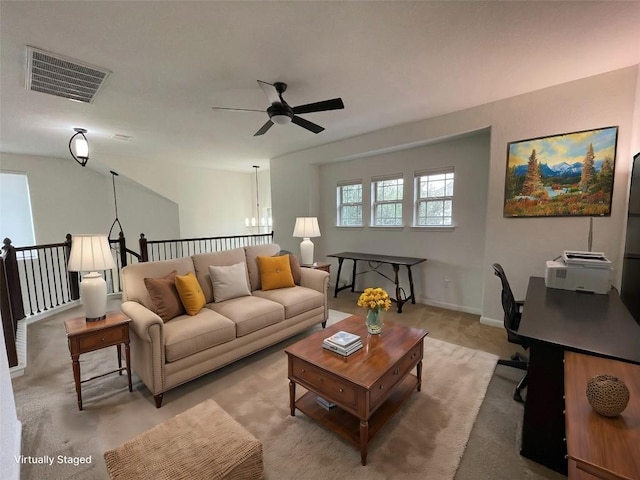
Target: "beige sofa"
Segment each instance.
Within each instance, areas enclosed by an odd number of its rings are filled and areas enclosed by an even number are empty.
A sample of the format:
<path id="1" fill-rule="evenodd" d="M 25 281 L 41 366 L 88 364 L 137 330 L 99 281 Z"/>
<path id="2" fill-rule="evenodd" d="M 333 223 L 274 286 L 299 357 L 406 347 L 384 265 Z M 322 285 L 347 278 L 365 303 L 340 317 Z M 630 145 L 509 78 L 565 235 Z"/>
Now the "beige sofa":
<path id="1" fill-rule="evenodd" d="M 132 369 L 153 394 L 157 409 L 161 406 L 164 392 L 296 334 L 318 323 L 325 325 L 328 315 L 328 272 L 301 267 L 299 286 L 262 291 L 257 256 L 274 256 L 281 250 L 277 244 L 267 244 L 212 253 L 204 253 L 178 259 L 129 265 L 122 270 L 122 310 L 132 321 L 130 325 Z M 145 285 L 144 278 L 161 278 L 175 270 L 179 276 L 192 272 L 196 277 L 205 296 L 206 307 L 193 316 L 183 314 L 165 322 L 154 311 L 154 306 Z M 214 303 L 214 292 L 208 266 L 229 266 L 245 261 L 251 295 Z"/>

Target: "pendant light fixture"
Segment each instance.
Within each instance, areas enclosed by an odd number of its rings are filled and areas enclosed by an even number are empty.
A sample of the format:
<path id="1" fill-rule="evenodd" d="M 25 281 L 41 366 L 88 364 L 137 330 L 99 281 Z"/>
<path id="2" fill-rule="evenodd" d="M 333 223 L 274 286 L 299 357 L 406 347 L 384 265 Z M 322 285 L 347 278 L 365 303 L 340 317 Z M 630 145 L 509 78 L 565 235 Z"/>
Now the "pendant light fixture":
<path id="1" fill-rule="evenodd" d="M 255 170 L 256 199 L 256 217 L 248 218 L 245 219 L 245 226 L 249 228 L 254 227 L 262 228 L 271 226 L 271 216 L 267 219 L 261 217 L 260 214 L 259 182 L 258 179 L 258 169 L 260 168 L 257 164 L 252 166 Z"/>
<path id="2" fill-rule="evenodd" d="M 74 128 L 75 134 L 71 138 L 69 142 L 69 150 L 72 156 L 82 167 L 86 166 L 89 159 L 89 148 L 87 139 L 85 135 L 87 132 L 87 130 L 83 128 Z"/>
<path id="3" fill-rule="evenodd" d="M 119 236 L 124 236 L 123 229 L 118 217 L 118 210 L 117 197 L 116 192 L 115 177 L 120 175 L 114 171 L 109 171 L 112 175 L 113 193 L 114 198 L 115 214 L 115 219 L 110 228 L 108 235 L 108 239 L 110 240 L 113 229 L 117 223 L 120 229 Z"/>

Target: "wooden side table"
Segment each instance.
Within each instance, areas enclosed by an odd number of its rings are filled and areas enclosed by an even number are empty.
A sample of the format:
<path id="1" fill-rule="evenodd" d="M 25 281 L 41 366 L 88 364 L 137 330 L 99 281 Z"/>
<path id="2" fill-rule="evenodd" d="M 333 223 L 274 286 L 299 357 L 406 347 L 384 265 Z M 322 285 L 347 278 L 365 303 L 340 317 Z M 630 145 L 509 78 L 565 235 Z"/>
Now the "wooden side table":
<path id="1" fill-rule="evenodd" d="M 315 262 L 317 263 L 306 265 L 301 265 L 301 267 L 306 268 L 316 269 L 326 271 L 327 273 L 331 273 L 330 272 L 331 263 L 319 262 Z"/>
<path id="2" fill-rule="evenodd" d="M 106 319 L 93 322 L 86 322 L 85 317 L 78 317 L 64 321 L 67 334 L 69 348 L 72 360 L 74 377 L 77 396 L 78 410 L 83 410 L 82 401 L 81 384 L 116 372 L 121 375 L 123 370 L 127 370 L 129 391 L 132 391 L 129 338 L 129 324 L 131 320 L 123 313 L 119 311 L 114 311 L 106 313 Z M 118 359 L 118 369 L 81 381 L 79 358 L 81 354 L 116 345 L 117 349 Z M 121 347 L 123 343 L 125 347 L 126 367 L 122 367 Z"/>

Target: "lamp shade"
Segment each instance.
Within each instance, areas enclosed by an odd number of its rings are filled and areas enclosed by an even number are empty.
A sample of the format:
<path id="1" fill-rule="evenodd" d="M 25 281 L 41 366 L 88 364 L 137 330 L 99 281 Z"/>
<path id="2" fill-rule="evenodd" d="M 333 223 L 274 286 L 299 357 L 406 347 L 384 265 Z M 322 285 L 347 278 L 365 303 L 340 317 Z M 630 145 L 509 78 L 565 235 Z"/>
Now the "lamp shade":
<path id="1" fill-rule="evenodd" d="M 81 136 L 76 136 L 74 139 L 73 147 L 76 153 L 76 156 L 81 159 L 85 159 L 89 157 L 89 152 L 88 143 L 85 137 Z"/>
<path id="2" fill-rule="evenodd" d="M 293 234 L 294 237 L 305 238 L 319 237 L 321 234 L 319 228 L 318 221 L 317 217 L 298 217 L 297 216 Z"/>
<path id="3" fill-rule="evenodd" d="M 114 268 L 115 266 L 109 245 L 108 239 L 106 235 L 86 235 L 73 235 L 71 251 L 68 266 L 68 271 L 85 272 L 92 272 L 110 269 Z"/>

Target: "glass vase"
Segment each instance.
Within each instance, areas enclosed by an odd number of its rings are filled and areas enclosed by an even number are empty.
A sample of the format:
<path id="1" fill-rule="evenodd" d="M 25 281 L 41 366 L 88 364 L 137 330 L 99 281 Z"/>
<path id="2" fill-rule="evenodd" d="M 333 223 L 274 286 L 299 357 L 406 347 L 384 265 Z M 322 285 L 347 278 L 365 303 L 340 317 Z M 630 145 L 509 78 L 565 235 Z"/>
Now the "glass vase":
<path id="1" fill-rule="evenodd" d="M 366 319 L 366 323 L 367 329 L 369 334 L 381 334 L 383 326 L 383 321 L 381 313 L 379 310 L 367 310 Z"/>

